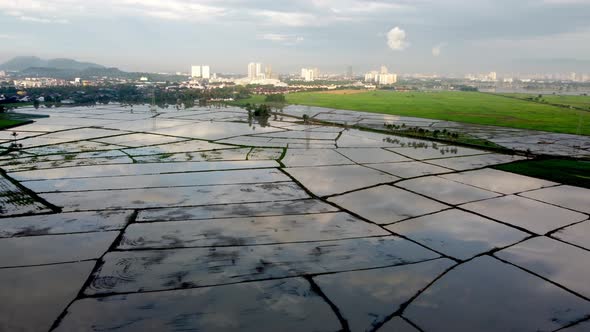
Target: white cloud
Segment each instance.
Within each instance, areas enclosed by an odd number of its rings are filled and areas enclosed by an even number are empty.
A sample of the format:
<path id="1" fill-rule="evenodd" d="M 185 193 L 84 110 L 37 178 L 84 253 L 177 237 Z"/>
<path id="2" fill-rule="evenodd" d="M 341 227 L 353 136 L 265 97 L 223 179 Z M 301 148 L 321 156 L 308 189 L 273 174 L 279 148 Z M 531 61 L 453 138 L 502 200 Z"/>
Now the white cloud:
<path id="1" fill-rule="evenodd" d="M 324 9 L 330 9 L 335 12 L 352 12 L 356 11 L 367 12 L 386 11 L 395 10 L 402 10 L 415 8 L 409 5 L 390 1 L 378 1 L 356 0 L 311 0 L 310 2 L 314 7 Z"/>
<path id="2" fill-rule="evenodd" d="M 296 27 L 313 26 L 322 25 L 322 21 L 314 15 L 306 13 L 294 12 L 284 12 L 264 10 L 255 13 L 255 15 L 261 16 L 265 18 L 270 23 L 278 25 L 283 25 L 287 26 Z"/>
<path id="3" fill-rule="evenodd" d="M 64 24 L 68 24 L 69 22 L 68 20 L 55 18 L 56 19 L 50 18 L 36 17 L 24 15 L 20 15 L 22 16 L 15 16 L 18 18 L 23 21 L 25 21 L 37 23 L 51 23 Z"/>
<path id="4" fill-rule="evenodd" d="M 162 20 L 173 20 L 191 22 L 211 21 L 221 17 L 225 19 L 216 21 L 221 23 L 230 21 L 234 19 L 241 22 L 247 21 L 269 25 L 294 27 L 327 26 L 338 23 L 363 21 L 375 19 L 375 15 L 385 15 L 415 9 L 404 1 L 398 0 L 393 1 L 387 0 L 296 0 L 286 5 L 270 5 L 262 1 L 238 0 L 55 0 L 0 0 L 0 15 L 9 11 L 19 11 L 24 20 L 47 23 L 61 23 L 78 18 L 85 19 L 89 17 L 128 17 L 139 18 L 144 17 Z"/>
<path id="5" fill-rule="evenodd" d="M 4 0 L 0 2 L 0 9 L 8 11 L 21 11 L 41 13 L 42 12 L 49 12 L 51 13 L 56 11 L 55 6 L 48 4 L 49 1 L 45 2 L 34 0 Z"/>
<path id="6" fill-rule="evenodd" d="M 440 56 L 441 53 L 444 46 L 445 48 L 446 44 L 447 43 L 441 43 L 437 45 L 435 45 L 432 49 L 432 55 L 436 57 Z"/>
<path id="7" fill-rule="evenodd" d="M 267 34 L 263 34 L 258 36 L 259 39 L 266 40 L 274 42 L 279 43 L 290 45 L 296 44 L 301 42 L 304 41 L 304 38 L 300 36 L 295 35 L 283 34 L 274 34 L 271 33 Z"/>
<path id="8" fill-rule="evenodd" d="M 408 47 L 408 43 L 406 41 L 406 32 L 398 27 L 396 27 L 392 29 L 387 33 L 387 44 L 391 50 L 403 50 L 407 48 Z"/>
<path id="9" fill-rule="evenodd" d="M 103 17 L 107 15 L 114 17 L 121 16 L 142 17 L 149 17 L 170 20 L 203 21 L 225 15 L 228 10 L 223 7 L 205 4 L 201 1 L 187 0 L 89 0 L 82 1 L 74 0 L 48 0 L 44 1 L 32 0 L 0 0 L 0 12 L 27 21 L 41 23 L 67 23 L 69 18 L 84 17 Z"/>
<path id="10" fill-rule="evenodd" d="M 169 0 L 165 1 L 159 0 L 109 0 L 113 2 L 112 7 L 117 8 L 123 12 L 135 12 L 135 14 L 142 14 L 153 17 L 170 20 L 204 21 L 216 17 L 224 16 L 227 12 L 227 9 L 223 7 L 207 5 L 199 3 L 195 3 L 189 0 Z"/>
<path id="11" fill-rule="evenodd" d="M 49 23 L 66 24 L 70 22 L 65 19 L 61 18 L 45 16 L 39 16 L 35 14 L 31 15 L 26 14 L 21 11 L 15 10 L 11 10 L 4 12 L 9 16 L 11 16 L 26 22 L 43 23 Z"/>
<path id="12" fill-rule="evenodd" d="M 338 14 L 357 15 L 362 14 L 379 13 L 395 11 L 404 11 L 414 8 L 408 5 L 388 2 L 370 1 L 345 1 L 339 0 L 337 1 L 328 1 L 331 11 Z"/>

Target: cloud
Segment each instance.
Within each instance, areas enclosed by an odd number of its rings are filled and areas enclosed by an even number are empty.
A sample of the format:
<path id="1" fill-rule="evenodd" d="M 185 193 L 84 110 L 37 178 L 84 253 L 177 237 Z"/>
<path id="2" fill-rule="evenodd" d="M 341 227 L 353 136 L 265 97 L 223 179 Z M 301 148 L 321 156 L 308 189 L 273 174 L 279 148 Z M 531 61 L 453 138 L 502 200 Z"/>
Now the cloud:
<path id="1" fill-rule="evenodd" d="M 482 50 L 480 52 L 495 52 L 500 49 L 510 50 L 512 52 L 537 56 L 541 54 L 546 57 L 563 57 L 564 54 L 576 55 L 578 57 L 586 57 L 590 56 L 590 28 L 573 32 L 549 34 L 550 35 L 537 36 L 526 38 L 500 38 L 479 40 L 472 43 L 472 46 Z"/>
<path id="2" fill-rule="evenodd" d="M 225 7 L 208 5 L 185 0 L 170 0 L 166 1 L 158 0 L 123 0 L 115 1 L 111 0 L 114 8 L 117 8 L 123 12 L 134 12 L 133 14 L 141 14 L 152 17 L 168 20 L 204 21 L 209 19 L 226 15 L 228 11 Z"/>
<path id="3" fill-rule="evenodd" d="M 304 38 L 300 36 L 295 35 L 283 34 L 274 34 L 271 33 L 267 34 L 263 34 L 258 36 L 258 39 L 265 40 L 273 42 L 280 43 L 288 45 L 293 45 L 301 42 L 304 41 Z"/>
<path id="4" fill-rule="evenodd" d="M 69 23 L 68 18 L 104 17 L 106 15 L 113 17 L 145 17 L 166 20 L 204 21 L 227 15 L 228 9 L 220 6 L 205 4 L 209 1 L 177 0 L 87 0 L 83 1 L 71 0 L 0 0 L 0 11 L 10 16 L 16 17 L 24 21 L 40 23 Z"/>
<path id="5" fill-rule="evenodd" d="M 396 27 L 392 29 L 387 33 L 387 45 L 388 45 L 390 49 L 398 51 L 399 50 L 403 50 L 407 48 L 408 47 L 408 43 L 406 41 L 406 32 L 398 27 Z"/>
<path id="6" fill-rule="evenodd" d="M 329 2 L 330 4 L 329 8 L 333 12 L 337 14 L 358 15 L 362 14 L 379 13 L 395 11 L 403 11 L 415 8 L 405 4 L 393 3 L 389 2 L 369 1 L 345 1 L 339 0 L 337 1 Z"/>
<path id="7" fill-rule="evenodd" d="M 265 18 L 269 24 L 270 23 L 277 25 L 282 25 L 294 27 L 298 27 L 313 26 L 322 25 L 324 21 L 320 20 L 319 18 L 314 15 L 308 13 L 294 12 L 282 12 L 278 11 L 262 10 L 254 14 Z"/>
<path id="8" fill-rule="evenodd" d="M 60 19 L 54 18 L 56 19 L 49 18 L 37 17 L 22 15 L 20 16 L 14 16 L 16 17 L 23 21 L 25 21 L 37 23 L 46 23 L 51 24 L 49 23 L 64 24 L 68 24 L 69 22 L 68 20 L 64 19 Z"/>
<path id="9" fill-rule="evenodd" d="M 299 0 L 283 1 L 261 0 L 0 0 L 0 34 L 16 35 L 23 45 L 18 50 L 0 49 L 0 56 L 13 52 L 33 53 L 35 45 L 51 56 L 63 53 L 65 44 L 70 56 L 105 58 L 114 65 L 119 65 L 117 58 L 135 68 L 141 62 L 161 68 L 174 68 L 174 63 L 190 62 L 192 50 L 201 45 L 207 45 L 201 56 L 211 63 L 236 65 L 231 70 L 243 70 L 239 62 L 249 60 L 241 58 L 256 53 L 261 45 L 266 47 L 265 59 L 295 67 L 297 62 L 314 63 L 339 70 L 340 62 L 360 66 L 368 60 L 359 49 L 374 57 L 370 62 L 381 63 L 390 60 L 389 48 L 399 57 L 398 62 L 407 71 L 434 70 L 440 66 L 461 72 L 467 66 L 499 64 L 497 70 L 513 58 L 554 57 L 590 58 L 590 19 L 589 0 L 525 0 L 521 1 L 413 0 Z M 451 54 L 458 61 L 427 64 L 421 62 L 422 56 L 440 59 Z M 129 52 L 112 52 L 121 45 L 129 45 Z M 171 60 L 162 62 L 164 54 Z M 79 42 L 67 44 L 74 39 Z"/>
<path id="10" fill-rule="evenodd" d="M 4 13 L 7 15 L 18 19 L 22 21 L 38 23 L 48 23 L 67 24 L 70 22 L 66 19 L 60 18 L 54 16 L 40 15 L 33 11 L 32 10 L 32 14 L 27 14 L 19 10 L 8 10 Z M 5 5 L 0 3 L 0 8 Z M 11 8 L 9 5 L 5 8 Z M 49 7 L 47 12 L 50 12 Z M 38 7 L 33 7 L 36 8 Z"/>
<path id="11" fill-rule="evenodd" d="M 545 0 L 542 2 L 546 4 L 557 5 L 575 5 L 586 4 L 590 4 L 590 0 Z"/>
<path id="12" fill-rule="evenodd" d="M 59 10 L 60 4 L 51 4 L 50 1 L 25 0 L 17 1 L 5 0 L 7 1 L 0 1 L 0 12 L 3 12 L 5 15 L 13 17 L 26 22 L 41 23 L 66 24 L 70 22 L 60 15 Z M 60 0 L 64 2 L 68 0 Z"/>
<path id="13" fill-rule="evenodd" d="M 334 24 L 374 20 L 377 16 L 382 17 L 396 13 L 417 9 L 404 0 L 294 0 L 288 3 L 276 3 L 266 0 L 253 1 L 249 0 L 0 0 L 0 15 L 9 11 L 20 11 L 26 20 L 46 23 L 60 21 L 104 17 L 125 17 L 194 22 L 217 22 L 221 24 L 229 22 L 251 22 L 257 24 L 294 27 L 306 27 L 329 26 Z M 224 20 L 215 20 L 222 17 Z"/>
<path id="14" fill-rule="evenodd" d="M 441 52 L 442 52 L 442 48 L 446 46 L 446 43 L 441 43 L 437 45 L 435 45 L 432 49 L 432 55 L 436 57 L 440 56 Z"/>

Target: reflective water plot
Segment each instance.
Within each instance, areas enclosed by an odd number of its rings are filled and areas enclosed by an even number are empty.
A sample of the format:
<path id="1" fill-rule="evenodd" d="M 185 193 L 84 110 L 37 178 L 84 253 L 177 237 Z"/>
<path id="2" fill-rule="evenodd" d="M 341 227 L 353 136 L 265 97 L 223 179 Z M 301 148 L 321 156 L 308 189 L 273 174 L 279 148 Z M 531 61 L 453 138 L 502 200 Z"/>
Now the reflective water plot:
<path id="1" fill-rule="evenodd" d="M 0 331 L 509 331 L 587 331 L 590 327 L 590 253 L 590 191 L 492 169 L 488 166 L 524 159 L 492 152 L 301 121 L 303 114 L 332 123 L 374 126 L 387 122 L 412 121 L 418 124 L 444 126 L 443 122 L 290 105 L 262 125 L 236 107 L 149 111 L 148 106 L 106 106 L 26 110 L 51 115 L 32 124 L 1 132 L 0 155 Z M 12 130 L 23 150 L 6 151 L 13 139 Z"/>

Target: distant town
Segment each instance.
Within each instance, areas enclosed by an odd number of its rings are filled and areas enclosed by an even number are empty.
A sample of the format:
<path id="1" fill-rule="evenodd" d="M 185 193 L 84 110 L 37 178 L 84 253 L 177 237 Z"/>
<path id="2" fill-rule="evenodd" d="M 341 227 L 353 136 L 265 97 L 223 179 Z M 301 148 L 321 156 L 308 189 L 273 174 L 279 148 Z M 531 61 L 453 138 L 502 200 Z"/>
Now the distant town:
<path id="1" fill-rule="evenodd" d="M 264 94 L 281 94 L 306 91 L 349 89 L 411 91 L 421 90 L 446 91 L 531 92 L 570 94 L 587 94 L 590 90 L 590 74 L 569 73 L 512 75 L 493 72 L 468 74 L 463 77 L 446 77 L 433 74 L 398 74 L 383 65 L 367 72 L 356 72 L 352 66 L 344 67 L 341 73 L 323 72 L 319 67 L 305 67 L 294 73 L 279 73 L 273 70 L 273 65 L 259 62 L 251 62 L 244 66 L 246 74 L 228 74 L 217 72 L 211 66 L 204 64 L 191 65 L 188 72 L 164 73 L 128 73 L 115 68 L 107 68 L 99 65 L 79 62 L 67 59 L 54 59 L 42 64 L 49 67 L 36 67 L 37 61 L 28 68 L 27 57 L 14 59 L 0 66 L 0 103 L 43 102 L 76 103 L 110 101 L 114 100 L 113 86 L 133 86 L 132 100 L 144 100 L 152 94 L 155 100 L 156 89 L 160 92 L 181 91 L 192 90 L 201 92 L 197 99 L 203 98 L 203 91 L 223 90 L 229 93 L 208 93 L 206 97 L 207 101 L 232 101 L 237 95 Z M 75 91 L 81 87 L 93 88 L 98 94 L 91 97 L 84 91 Z M 66 88 L 59 90 L 38 90 L 45 88 Z M 247 93 L 239 90 L 247 87 Z"/>

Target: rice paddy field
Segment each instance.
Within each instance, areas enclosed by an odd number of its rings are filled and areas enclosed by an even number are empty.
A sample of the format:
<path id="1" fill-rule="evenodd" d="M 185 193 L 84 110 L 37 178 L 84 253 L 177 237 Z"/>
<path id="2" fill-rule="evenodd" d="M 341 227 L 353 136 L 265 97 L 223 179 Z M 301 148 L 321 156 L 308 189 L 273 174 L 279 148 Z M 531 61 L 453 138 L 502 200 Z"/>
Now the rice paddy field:
<path id="1" fill-rule="evenodd" d="M 565 95 L 543 94 L 541 95 L 535 94 L 511 93 L 509 94 L 499 94 L 499 95 L 512 98 L 516 98 L 526 100 L 531 100 L 537 98 L 540 102 L 558 106 L 567 107 L 572 107 L 590 111 L 590 96 L 586 95 Z"/>
<path id="2" fill-rule="evenodd" d="M 407 92 L 385 91 L 361 91 L 349 92 L 345 90 L 337 93 L 333 92 L 316 92 L 296 93 L 287 95 L 287 103 L 294 104 L 352 110 L 453 121 L 476 124 L 489 125 L 572 134 L 590 135 L 590 111 L 586 111 L 543 103 L 517 98 L 509 98 L 504 95 L 498 95 L 475 92 Z M 566 100 L 573 100 L 577 104 L 590 103 L 590 97 L 584 96 L 569 96 Z M 241 102 L 259 103 L 264 102 L 264 96 L 257 96 Z M 557 98 L 561 96 L 550 96 Z"/>

